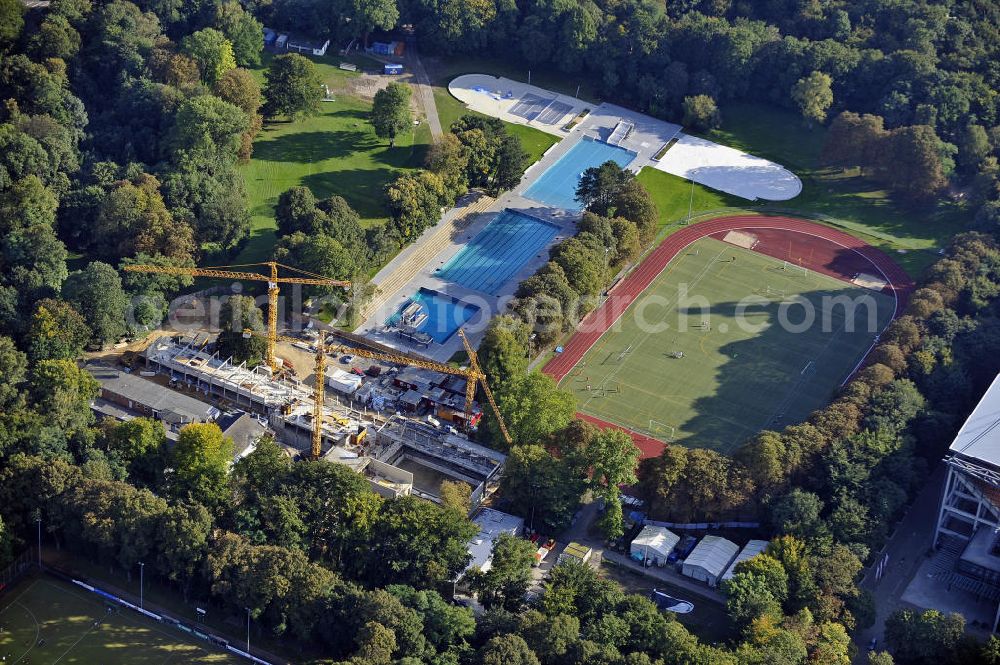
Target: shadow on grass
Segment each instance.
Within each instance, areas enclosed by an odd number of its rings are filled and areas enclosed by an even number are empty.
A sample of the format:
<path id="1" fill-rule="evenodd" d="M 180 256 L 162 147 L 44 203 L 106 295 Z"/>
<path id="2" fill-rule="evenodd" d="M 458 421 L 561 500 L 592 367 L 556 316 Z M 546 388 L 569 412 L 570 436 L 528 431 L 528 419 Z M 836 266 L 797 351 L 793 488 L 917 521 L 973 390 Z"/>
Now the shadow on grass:
<path id="1" fill-rule="evenodd" d="M 336 130 L 334 131 L 310 131 L 287 134 L 256 143 L 254 147 L 254 159 L 266 161 L 307 164 L 312 164 L 334 159 L 347 158 L 358 153 L 371 151 L 378 146 L 377 140 L 369 134 L 351 130 Z"/>
<path id="2" fill-rule="evenodd" d="M 783 304 L 777 300 L 747 308 L 739 319 L 761 329 L 750 337 L 724 343 L 715 350 L 726 359 L 715 370 L 716 387 L 712 394 L 695 399 L 692 404 L 695 414 L 677 428 L 692 434 L 676 442 L 687 446 L 708 447 L 730 454 L 754 434 L 765 429 L 779 429 L 805 420 L 811 412 L 826 405 L 891 315 L 892 301 L 878 300 L 874 325 L 869 326 L 868 307 L 859 306 L 851 316 L 845 316 L 844 308 L 836 307 L 833 315 L 824 314 L 820 305 L 825 299 L 845 296 L 844 290 L 818 289 L 799 294 L 817 306 L 813 324 L 805 325 L 803 308 L 798 305 L 788 305 L 785 314 L 793 327 L 784 327 L 778 313 Z M 738 302 L 713 303 L 707 310 L 699 309 L 677 313 L 688 318 L 688 332 L 673 332 L 673 340 L 681 335 L 706 336 L 740 329 L 737 314 Z M 670 349 L 665 348 L 660 357 L 649 358 L 651 364 L 662 365 L 663 375 L 669 375 L 676 363 L 697 362 L 696 353 L 680 359 L 670 357 Z M 853 333 L 844 329 L 848 320 L 853 321 Z M 701 327 L 702 320 L 709 322 L 711 328 Z"/>
<path id="3" fill-rule="evenodd" d="M 362 170 L 358 169 L 319 173 L 308 175 L 301 179 L 301 184 L 309 188 L 317 198 L 326 198 L 335 194 L 343 197 L 362 218 L 375 218 L 388 216 L 388 212 L 384 204 L 384 190 L 386 185 L 396 177 L 397 172 L 389 167 L 372 170 Z"/>

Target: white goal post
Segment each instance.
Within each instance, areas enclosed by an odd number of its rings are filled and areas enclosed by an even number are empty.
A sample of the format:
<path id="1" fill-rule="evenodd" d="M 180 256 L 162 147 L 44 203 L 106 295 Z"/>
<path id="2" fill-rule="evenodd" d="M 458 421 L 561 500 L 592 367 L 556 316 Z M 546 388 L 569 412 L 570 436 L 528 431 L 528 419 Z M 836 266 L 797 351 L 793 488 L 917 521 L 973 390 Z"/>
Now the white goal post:
<path id="1" fill-rule="evenodd" d="M 792 262 L 785 260 L 787 261 L 783 261 L 782 270 L 794 272 L 799 273 L 803 275 L 807 275 L 809 271 L 803 265 Z"/>
<path id="2" fill-rule="evenodd" d="M 669 441 L 673 441 L 675 436 L 675 428 L 672 426 L 653 419 L 650 419 L 648 428 L 650 433 L 655 436 L 666 435 L 665 438 Z"/>

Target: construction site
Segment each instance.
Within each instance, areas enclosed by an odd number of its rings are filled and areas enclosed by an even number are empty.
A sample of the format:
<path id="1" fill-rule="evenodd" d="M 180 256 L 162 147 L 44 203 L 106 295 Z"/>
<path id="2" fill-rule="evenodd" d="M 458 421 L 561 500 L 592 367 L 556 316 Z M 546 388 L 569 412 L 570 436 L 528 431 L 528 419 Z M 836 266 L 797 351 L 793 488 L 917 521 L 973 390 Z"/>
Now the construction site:
<path id="1" fill-rule="evenodd" d="M 388 497 L 412 494 L 436 501 L 442 480 L 462 481 L 470 485 L 475 506 L 495 490 L 506 456 L 469 440 L 463 405 L 468 383 L 459 376 L 407 365 L 418 360 L 400 357 L 399 365 L 358 356 L 366 349 L 339 346 L 339 352 L 325 355 L 349 371 L 335 370 L 327 375 L 319 430 L 320 458 L 349 466 L 366 476 L 379 493 Z M 227 410 L 238 409 L 265 418 L 269 430 L 291 455 L 310 457 L 315 421 L 316 373 L 288 369 L 274 374 L 266 365 L 250 368 L 219 356 L 209 334 L 177 336 L 164 335 L 154 339 L 132 361 L 144 367 L 143 376 L 157 375 L 168 380 L 163 388 L 193 395 Z M 297 342 L 281 341 L 277 350 L 279 357 L 317 353 L 316 334 L 306 331 Z M 475 401 L 470 406 L 470 425 L 476 426 L 482 411 Z M 368 349 L 368 356 L 379 352 Z"/>
<path id="2" fill-rule="evenodd" d="M 505 440 L 511 441 L 472 346 L 461 328 L 457 332 L 469 360 L 467 368 L 444 364 L 412 352 L 399 351 L 374 340 L 335 329 L 317 331 L 311 322 L 293 337 L 278 333 L 277 316 L 280 283 L 346 287 L 351 285 L 273 262 L 257 265 L 268 268 L 268 274 L 233 269 L 247 266 L 223 266 L 204 268 L 140 265 L 127 266 L 127 271 L 267 282 L 268 294 L 266 331 L 243 329 L 242 336 L 266 339 L 266 362 L 255 367 L 223 355 L 216 349 L 214 333 L 152 335 L 120 357 L 128 372 L 136 368 L 142 378 L 160 378 L 161 389 L 199 395 L 231 417 L 243 412 L 257 417 L 291 455 L 346 464 L 366 476 L 374 490 L 387 497 L 412 494 L 439 501 L 441 483 L 448 480 L 469 484 L 473 510 L 496 489 L 506 456 L 468 439 L 481 420 L 482 410 L 475 398 L 478 387 L 485 393 Z M 134 417 L 135 413 L 161 418 L 154 404 L 137 405 L 127 400 L 128 412 L 114 417 Z M 105 393 L 114 377 L 98 372 L 94 374 Z M 296 274 L 279 276 L 279 268 Z"/>

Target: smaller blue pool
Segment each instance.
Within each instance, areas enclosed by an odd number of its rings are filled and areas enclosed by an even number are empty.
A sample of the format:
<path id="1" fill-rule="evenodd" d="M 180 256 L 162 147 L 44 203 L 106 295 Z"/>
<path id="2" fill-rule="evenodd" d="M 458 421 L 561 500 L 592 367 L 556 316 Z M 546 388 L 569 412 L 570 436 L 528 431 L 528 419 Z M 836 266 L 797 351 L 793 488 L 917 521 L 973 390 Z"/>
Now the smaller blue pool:
<path id="1" fill-rule="evenodd" d="M 559 230 L 557 226 L 537 218 L 507 209 L 502 212 L 441 268 L 437 269 L 437 276 L 469 288 L 493 295 L 553 238 Z"/>
<path id="2" fill-rule="evenodd" d="M 524 197 L 556 207 L 571 210 L 581 210 L 583 206 L 574 198 L 580 177 L 586 169 L 599 166 L 608 161 L 612 161 L 624 168 L 636 158 L 636 153 L 588 137 L 584 137 L 539 177 L 524 193 Z"/>
<path id="3" fill-rule="evenodd" d="M 426 288 L 421 288 L 394 314 L 386 321 L 390 326 L 406 325 L 431 336 L 439 344 L 444 343 L 464 324 L 480 310 L 476 306 L 460 302 L 454 298 Z"/>

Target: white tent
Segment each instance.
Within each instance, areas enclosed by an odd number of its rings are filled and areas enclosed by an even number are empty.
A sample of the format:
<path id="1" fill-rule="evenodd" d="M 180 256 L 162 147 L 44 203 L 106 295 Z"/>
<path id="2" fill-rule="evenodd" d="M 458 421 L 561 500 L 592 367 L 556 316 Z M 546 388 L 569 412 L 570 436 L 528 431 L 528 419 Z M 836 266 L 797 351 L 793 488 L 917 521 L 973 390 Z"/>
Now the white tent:
<path id="1" fill-rule="evenodd" d="M 327 375 L 327 383 L 333 390 L 346 395 L 351 395 L 360 387 L 363 381 L 362 377 L 339 369 L 334 369 L 331 373 Z"/>
<path id="2" fill-rule="evenodd" d="M 746 561 L 763 552 L 767 549 L 769 542 L 762 540 L 750 540 L 743 548 L 736 557 L 730 564 L 721 578 L 719 582 L 733 578 L 735 566 L 743 561 Z"/>
<path id="3" fill-rule="evenodd" d="M 707 583 L 713 587 L 717 585 L 728 566 L 737 554 L 740 548 L 735 544 L 728 540 L 719 536 L 708 535 L 703 538 L 683 563 L 682 574 Z"/>
<path id="4" fill-rule="evenodd" d="M 679 536 L 664 527 L 645 525 L 640 532 L 632 542 L 630 550 L 630 554 L 633 559 L 640 561 L 651 558 L 657 565 L 662 566 L 666 565 L 668 556 L 679 541 Z"/>

